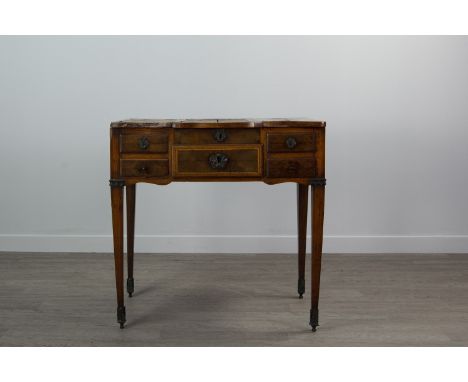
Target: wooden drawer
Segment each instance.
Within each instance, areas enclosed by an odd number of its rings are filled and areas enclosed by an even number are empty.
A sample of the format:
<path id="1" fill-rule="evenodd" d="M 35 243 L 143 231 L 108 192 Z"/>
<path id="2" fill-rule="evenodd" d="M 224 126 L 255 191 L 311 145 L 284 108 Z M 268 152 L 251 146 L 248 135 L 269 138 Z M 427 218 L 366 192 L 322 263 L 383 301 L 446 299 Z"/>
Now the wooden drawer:
<path id="1" fill-rule="evenodd" d="M 316 176 L 316 162 L 315 157 L 298 158 L 290 157 L 292 158 L 271 158 L 267 160 L 267 172 L 266 176 L 272 178 L 311 178 Z"/>
<path id="2" fill-rule="evenodd" d="M 169 163 L 168 159 L 155 159 L 153 160 L 121 160 L 120 164 L 121 174 L 122 177 L 144 177 L 142 178 L 160 177 L 169 176 Z"/>
<path id="3" fill-rule="evenodd" d="M 262 172 L 261 159 L 261 146 L 257 145 L 248 147 L 231 145 L 215 146 L 207 147 L 173 146 L 173 156 L 174 176 L 184 176 L 189 177 L 193 176 L 200 177 L 238 177 L 261 176 Z"/>
<path id="4" fill-rule="evenodd" d="M 240 129 L 235 128 L 223 129 L 211 129 L 181 128 L 179 129 L 174 129 L 174 144 L 187 145 L 198 145 L 221 144 L 256 144 L 260 143 L 260 133 L 259 129 L 250 128 Z"/>
<path id="5" fill-rule="evenodd" d="M 152 130 L 143 130 L 127 132 L 122 133 L 120 140 L 120 151 L 123 153 L 168 153 L 168 136 L 169 134 L 167 129 L 154 129 Z"/>
<path id="6" fill-rule="evenodd" d="M 316 151 L 316 142 L 315 135 L 314 131 L 306 132 L 297 132 L 291 131 L 293 132 L 270 133 L 272 132 L 267 133 L 267 151 L 271 153 L 278 152 L 312 152 Z"/>

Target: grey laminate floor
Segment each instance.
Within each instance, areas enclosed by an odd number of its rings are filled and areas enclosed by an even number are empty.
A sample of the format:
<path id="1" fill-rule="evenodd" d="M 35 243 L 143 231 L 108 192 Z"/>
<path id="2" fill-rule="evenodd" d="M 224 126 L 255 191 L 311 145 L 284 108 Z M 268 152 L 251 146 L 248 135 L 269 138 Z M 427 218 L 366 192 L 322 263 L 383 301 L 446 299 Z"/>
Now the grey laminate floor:
<path id="1" fill-rule="evenodd" d="M 113 259 L 111 254 L 78 254 L 0 253 L 0 345 L 9 346 L 468 346 L 468 255 L 339 255 L 325 254 L 323 259 L 320 326 L 315 334 L 308 327 L 309 288 L 303 301 L 298 299 L 296 293 L 296 255 L 162 255 L 136 254 L 136 291 L 133 299 L 127 299 L 127 328 L 121 331 L 116 323 Z"/>

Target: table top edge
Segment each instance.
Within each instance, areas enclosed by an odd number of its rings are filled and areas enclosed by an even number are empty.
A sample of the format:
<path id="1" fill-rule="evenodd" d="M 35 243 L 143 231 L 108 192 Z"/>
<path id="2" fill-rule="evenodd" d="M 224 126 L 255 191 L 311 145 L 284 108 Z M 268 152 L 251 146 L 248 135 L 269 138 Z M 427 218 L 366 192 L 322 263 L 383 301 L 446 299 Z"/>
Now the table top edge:
<path id="1" fill-rule="evenodd" d="M 129 119 L 111 122 L 111 128 L 247 128 L 270 127 L 326 127 L 326 121 L 305 118 L 289 119 L 281 119 L 276 119 Z"/>

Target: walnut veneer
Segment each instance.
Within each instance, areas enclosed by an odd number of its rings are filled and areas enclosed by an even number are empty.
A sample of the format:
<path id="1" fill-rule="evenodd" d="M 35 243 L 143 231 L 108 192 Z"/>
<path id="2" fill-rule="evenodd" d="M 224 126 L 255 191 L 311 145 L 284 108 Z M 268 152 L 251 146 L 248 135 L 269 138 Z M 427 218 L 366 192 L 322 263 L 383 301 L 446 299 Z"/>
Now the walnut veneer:
<path id="1" fill-rule="evenodd" d="M 318 308 L 323 232 L 325 169 L 325 122 L 310 120 L 286 120 L 282 119 L 262 120 L 230 120 L 222 119 L 200 120 L 151 120 L 135 119 L 111 123 L 110 138 L 110 181 L 111 191 L 117 299 L 117 320 L 123 329 L 126 318 L 124 302 L 123 224 L 124 186 L 126 191 L 127 225 L 127 247 L 128 265 L 127 292 L 131 298 L 134 290 L 133 263 L 136 183 L 142 182 L 165 185 L 175 181 L 260 181 L 270 184 L 289 182 L 297 183 L 298 231 L 298 294 L 301 299 L 305 291 L 305 262 L 309 185 L 312 189 L 312 256 L 310 324 L 314 332 L 318 324 Z"/>

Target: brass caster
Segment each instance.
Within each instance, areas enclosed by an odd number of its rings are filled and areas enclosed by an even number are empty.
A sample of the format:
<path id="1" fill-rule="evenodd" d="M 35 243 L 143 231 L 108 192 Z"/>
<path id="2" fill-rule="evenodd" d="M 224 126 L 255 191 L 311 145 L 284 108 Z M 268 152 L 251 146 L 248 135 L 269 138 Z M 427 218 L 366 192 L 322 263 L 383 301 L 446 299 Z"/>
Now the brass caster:
<path id="1" fill-rule="evenodd" d="M 134 292 L 134 279 L 132 278 L 128 278 L 127 281 L 127 288 L 128 296 L 131 298 Z"/>
<path id="2" fill-rule="evenodd" d="M 302 297 L 305 292 L 305 279 L 303 278 L 299 278 L 298 281 L 298 289 L 299 298 L 304 298 Z"/>
<path id="3" fill-rule="evenodd" d="M 118 306 L 117 311 L 117 321 L 120 325 L 120 328 L 123 329 L 126 321 L 126 313 L 125 306 Z"/>
<path id="4" fill-rule="evenodd" d="M 316 331 L 316 327 L 319 326 L 318 321 L 318 309 L 311 309 L 310 312 L 310 321 L 309 323 L 312 328 L 312 332 L 314 332 Z"/>

